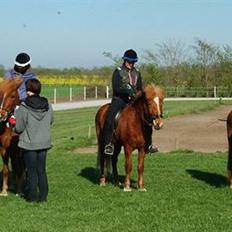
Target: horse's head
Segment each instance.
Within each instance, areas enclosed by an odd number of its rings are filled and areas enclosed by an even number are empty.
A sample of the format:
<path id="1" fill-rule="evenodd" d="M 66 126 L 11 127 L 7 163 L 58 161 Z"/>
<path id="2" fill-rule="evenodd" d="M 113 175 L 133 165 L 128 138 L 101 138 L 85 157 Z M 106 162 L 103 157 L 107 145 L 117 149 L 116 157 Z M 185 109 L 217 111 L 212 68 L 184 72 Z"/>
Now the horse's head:
<path id="1" fill-rule="evenodd" d="M 0 100 L 1 104 L 0 109 L 0 121 L 5 121 L 9 115 L 10 113 L 16 106 L 19 102 L 18 89 L 21 84 L 23 80 L 19 77 L 14 78 L 16 79 L 10 80 L 5 80 L 0 83 Z"/>
<path id="2" fill-rule="evenodd" d="M 151 85 L 147 85 L 144 89 L 145 97 L 147 102 L 148 110 L 149 115 L 152 117 L 153 121 L 154 128 L 157 129 L 157 130 L 162 128 L 163 124 L 162 118 L 163 116 L 163 106 L 164 98 L 165 94 L 163 89 L 161 87 L 150 84 Z"/>

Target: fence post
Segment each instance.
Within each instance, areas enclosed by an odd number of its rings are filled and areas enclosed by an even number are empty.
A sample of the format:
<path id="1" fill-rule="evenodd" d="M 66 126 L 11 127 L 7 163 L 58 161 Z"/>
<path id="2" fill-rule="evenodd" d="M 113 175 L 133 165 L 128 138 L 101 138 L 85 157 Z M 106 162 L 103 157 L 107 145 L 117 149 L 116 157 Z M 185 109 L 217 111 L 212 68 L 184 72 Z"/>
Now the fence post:
<path id="1" fill-rule="evenodd" d="M 96 85 L 95 90 L 95 97 L 97 100 L 98 96 L 98 89 Z"/>
<path id="2" fill-rule="evenodd" d="M 89 124 L 88 131 L 88 138 L 91 138 L 91 126 Z"/>
<path id="3" fill-rule="evenodd" d="M 70 87 L 70 103 L 72 100 L 72 87 Z"/>
<path id="4" fill-rule="evenodd" d="M 218 97 L 217 96 L 217 89 L 215 85 L 214 87 L 214 98 Z"/>
<path id="5" fill-rule="evenodd" d="M 109 86 L 106 86 L 106 97 L 108 100 L 109 96 Z"/>
<path id="6" fill-rule="evenodd" d="M 57 92 L 55 87 L 54 89 L 54 104 L 56 104 L 57 96 Z"/>
<path id="7" fill-rule="evenodd" d="M 84 97 L 83 95 L 85 101 L 86 99 L 86 88 L 85 85 L 83 91 L 84 89 Z"/>

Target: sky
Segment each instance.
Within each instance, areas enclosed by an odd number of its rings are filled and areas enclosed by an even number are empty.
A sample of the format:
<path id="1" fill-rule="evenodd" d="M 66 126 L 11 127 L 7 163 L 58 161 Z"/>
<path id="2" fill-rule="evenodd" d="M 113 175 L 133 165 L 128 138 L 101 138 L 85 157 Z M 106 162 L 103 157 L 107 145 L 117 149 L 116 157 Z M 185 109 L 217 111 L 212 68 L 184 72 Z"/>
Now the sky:
<path id="1" fill-rule="evenodd" d="M 144 50 L 154 50 L 157 44 L 169 41 L 180 41 L 185 44 L 189 45 L 194 44 L 194 39 L 198 38 L 217 45 L 223 45 L 227 44 L 231 46 L 232 36 L 231 25 L 232 27 L 232 0 L 0 0 L 0 63 L 6 67 L 13 66 L 16 55 L 21 52 L 27 52 L 32 58 L 32 66 L 39 66 L 53 68 L 59 68 L 82 67 L 88 68 L 112 65 L 112 61 L 103 55 L 103 52 L 111 52 L 113 56 L 122 56 L 125 50 L 132 48 L 137 52 L 141 62 Z"/>

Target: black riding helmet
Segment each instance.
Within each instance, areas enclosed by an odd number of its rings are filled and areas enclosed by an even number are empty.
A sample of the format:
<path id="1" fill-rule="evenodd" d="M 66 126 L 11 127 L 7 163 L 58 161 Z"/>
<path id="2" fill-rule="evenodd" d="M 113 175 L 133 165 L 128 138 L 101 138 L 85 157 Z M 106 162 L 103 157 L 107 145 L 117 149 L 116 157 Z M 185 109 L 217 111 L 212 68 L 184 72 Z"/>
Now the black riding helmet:
<path id="1" fill-rule="evenodd" d="M 26 53 L 19 53 L 16 57 L 15 61 L 14 64 L 15 62 L 14 69 L 15 71 L 20 73 L 23 74 L 27 71 L 30 66 L 31 60 L 30 56 Z"/>
<path id="2" fill-rule="evenodd" d="M 135 62 L 139 61 L 138 60 L 137 53 L 132 49 L 128 49 L 130 50 L 126 50 L 122 58 L 124 61 Z"/>

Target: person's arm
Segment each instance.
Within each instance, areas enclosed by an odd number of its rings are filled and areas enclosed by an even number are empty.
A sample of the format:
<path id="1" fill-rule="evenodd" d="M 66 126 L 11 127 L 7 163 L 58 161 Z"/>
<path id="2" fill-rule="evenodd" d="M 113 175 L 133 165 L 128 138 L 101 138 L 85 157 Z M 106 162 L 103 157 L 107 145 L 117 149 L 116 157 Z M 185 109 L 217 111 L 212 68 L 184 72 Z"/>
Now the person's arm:
<path id="1" fill-rule="evenodd" d="M 114 91 L 115 95 L 119 96 L 124 97 L 132 96 L 134 94 L 131 92 L 134 92 L 132 86 L 128 83 L 124 83 L 122 82 L 122 78 L 120 74 L 119 69 L 116 69 L 113 74 L 112 79 L 112 83 L 113 93 Z"/>
<path id="2" fill-rule="evenodd" d="M 25 117 L 25 112 L 26 114 L 24 107 L 25 106 L 20 105 L 15 114 L 16 121 L 16 125 L 15 126 L 14 131 L 19 134 L 23 132 L 24 131 L 26 126 Z"/>

